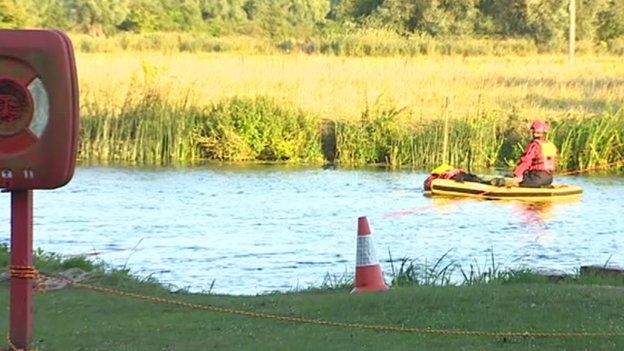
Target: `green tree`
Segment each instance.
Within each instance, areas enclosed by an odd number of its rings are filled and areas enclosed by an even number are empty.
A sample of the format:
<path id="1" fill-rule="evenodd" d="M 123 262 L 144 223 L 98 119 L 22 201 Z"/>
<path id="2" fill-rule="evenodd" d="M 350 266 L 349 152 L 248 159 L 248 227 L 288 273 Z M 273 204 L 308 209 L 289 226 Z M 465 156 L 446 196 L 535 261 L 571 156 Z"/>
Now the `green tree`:
<path id="1" fill-rule="evenodd" d="M 491 34 L 503 36 L 523 36 L 530 33 L 527 16 L 527 0 L 480 0 L 477 5 L 478 13 L 475 23 L 475 28 L 478 33 L 483 34 Z"/>
<path id="2" fill-rule="evenodd" d="M 576 39 L 582 39 L 595 40 L 597 36 L 597 32 L 599 24 L 598 14 L 602 11 L 608 9 L 608 0 L 576 0 Z"/>
<path id="3" fill-rule="evenodd" d="M 78 28 L 92 35 L 99 36 L 107 34 L 117 29 L 117 27 L 126 17 L 128 9 L 126 0 L 65 0 L 65 4 L 66 16 L 70 19 L 71 23 L 75 23 Z"/>
<path id="4" fill-rule="evenodd" d="M 35 8 L 36 18 L 36 25 L 42 27 L 51 28 L 68 29 L 76 26 L 76 23 L 68 16 L 69 10 L 67 5 L 64 1 L 52 0 L 39 0 Z"/>
<path id="5" fill-rule="evenodd" d="M 259 23 L 262 28 L 268 33 L 273 36 L 306 35 L 311 34 L 317 24 L 324 21 L 330 10 L 330 0 L 255 0 L 247 2 L 246 9 L 248 12 L 248 17 Z"/>
<path id="6" fill-rule="evenodd" d="M 361 21 L 370 16 L 384 1 L 382 0 L 337 0 L 331 4 L 331 11 L 330 18 L 338 20 L 343 22 L 346 21 L 354 22 Z"/>
<path id="7" fill-rule="evenodd" d="M 476 0 L 414 0 L 414 16 L 411 22 L 414 26 L 413 30 L 430 34 L 434 36 L 451 34 L 455 35 L 472 34 L 474 27 L 474 20 L 477 13 Z"/>
<path id="8" fill-rule="evenodd" d="M 391 28 L 398 32 L 404 34 L 414 29 L 416 25 L 414 16 L 415 8 L 414 1 L 398 0 L 385 0 L 374 12 L 372 16 L 373 18 L 373 23 L 375 23 L 379 26 L 387 28 Z"/>
<path id="9" fill-rule="evenodd" d="M 199 0 L 159 0 L 162 2 L 165 15 L 169 21 L 162 29 L 171 30 L 189 30 L 197 28 L 201 26 L 203 22 L 201 9 Z"/>
<path id="10" fill-rule="evenodd" d="M 165 20 L 163 17 L 164 9 L 160 2 L 151 0 L 129 0 L 128 7 L 128 13 L 125 19 L 119 26 L 120 29 L 128 31 L 141 32 L 147 32 L 160 29 Z"/>
<path id="11" fill-rule="evenodd" d="M 607 8 L 597 14 L 598 22 L 599 24 L 597 30 L 597 38 L 602 41 L 606 41 L 624 36 L 624 1 L 620 0 L 610 0 Z"/>
<path id="12" fill-rule="evenodd" d="M 8 29 L 27 27 L 33 25 L 35 21 L 33 14 L 32 4 L 30 1 L 10 0 L 0 0 L 0 28 L 10 28 Z"/>
<path id="13" fill-rule="evenodd" d="M 530 33 L 536 43 L 544 48 L 563 45 L 567 40 L 567 35 L 569 27 L 569 17 L 568 8 L 569 0 L 535 0 L 528 3 L 527 12 L 527 17 Z"/>
<path id="14" fill-rule="evenodd" d="M 245 11 L 246 0 L 201 0 L 200 5 L 201 13 L 203 20 L 218 20 L 230 22 L 239 22 L 247 19 L 247 15 Z"/>

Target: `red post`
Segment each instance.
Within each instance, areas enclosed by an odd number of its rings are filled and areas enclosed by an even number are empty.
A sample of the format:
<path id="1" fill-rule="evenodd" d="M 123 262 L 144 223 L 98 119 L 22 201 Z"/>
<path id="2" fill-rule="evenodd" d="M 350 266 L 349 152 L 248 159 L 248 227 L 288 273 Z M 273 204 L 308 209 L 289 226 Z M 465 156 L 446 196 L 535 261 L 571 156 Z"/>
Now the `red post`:
<path id="1" fill-rule="evenodd" d="M 11 266 L 16 267 L 33 267 L 33 195 L 32 190 L 13 190 L 11 194 Z M 10 290 L 10 339 L 14 346 L 19 349 L 30 350 L 33 334 L 33 295 L 32 280 L 27 278 L 20 278 L 12 276 Z"/>

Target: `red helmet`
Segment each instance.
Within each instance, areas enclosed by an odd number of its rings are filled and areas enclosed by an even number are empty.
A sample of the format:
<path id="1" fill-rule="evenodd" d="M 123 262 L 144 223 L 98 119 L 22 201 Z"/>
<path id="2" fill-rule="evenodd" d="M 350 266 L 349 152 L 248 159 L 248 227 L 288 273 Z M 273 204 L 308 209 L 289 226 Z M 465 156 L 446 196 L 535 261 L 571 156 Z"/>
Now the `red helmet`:
<path id="1" fill-rule="evenodd" d="M 548 126 L 546 123 L 546 122 L 539 120 L 535 120 L 531 125 L 530 130 L 531 128 L 534 132 L 543 133 L 544 133 L 548 131 Z"/>

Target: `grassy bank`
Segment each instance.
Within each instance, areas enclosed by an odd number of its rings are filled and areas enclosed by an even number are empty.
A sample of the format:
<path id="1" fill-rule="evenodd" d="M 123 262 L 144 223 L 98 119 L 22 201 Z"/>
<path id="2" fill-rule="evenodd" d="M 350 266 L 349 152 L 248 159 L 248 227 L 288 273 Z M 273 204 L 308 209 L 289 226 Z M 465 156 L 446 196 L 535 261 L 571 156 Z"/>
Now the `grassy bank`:
<path id="1" fill-rule="evenodd" d="M 173 292 L 148 279 L 141 281 L 131 277 L 127 271 L 105 271 L 103 267 L 77 257 L 68 262 L 54 255 L 39 254 L 36 260 L 39 270 L 52 273 L 75 266 L 93 272 L 93 277 L 88 283 L 182 302 L 318 320 L 393 326 L 495 332 L 591 332 L 624 334 L 624 317 L 620 312 L 624 305 L 621 295 L 624 288 L 624 278 L 618 277 L 573 276 L 557 282 L 525 272 L 521 274 L 498 274 L 495 280 L 472 280 L 473 284 L 460 286 L 423 285 L 395 287 L 388 293 L 349 295 L 349 287 L 311 290 L 297 293 L 280 293 L 251 297 L 190 294 L 181 291 Z M 106 294 L 77 288 L 68 288 L 35 295 L 35 337 L 37 350 L 180 350 L 203 349 L 236 350 L 319 350 L 387 349 L 392 350 L 416 349 L 439 350 L 457 349 L 470 350 L 524 350 L 532 348 L 543 350 L 615 350 L 624 347 L 624 337 L 560 337 L 556 338 L 467 336 L 386 332 L 308 324 L 224 314 Z M 0 282 L 0 305 L 8 306 L 8 285 Z M 1 318 L 0 329 L 7 330 L 7 319 Z M 6 264 L 6 249 L 0 255 L 0 263 Z"/>

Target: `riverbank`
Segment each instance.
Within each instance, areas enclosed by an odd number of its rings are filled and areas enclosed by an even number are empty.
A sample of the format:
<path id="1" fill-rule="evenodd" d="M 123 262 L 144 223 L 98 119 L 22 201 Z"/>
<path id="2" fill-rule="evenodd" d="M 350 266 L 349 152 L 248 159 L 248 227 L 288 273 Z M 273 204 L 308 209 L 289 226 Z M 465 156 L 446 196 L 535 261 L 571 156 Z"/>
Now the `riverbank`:
<path id="1" fill-rule="evenodd" d="M 119 54 L 82 54 L 77 57 L 81 89 L 81 161 L 101 164 L 121 162 L 150 165 L 188 164 L 204 160 L 233 161 L 269 161 L 357 166 L 379 164 L 388 166 L 427 169 L 445 161 L 472 170 L 506 166 L 517 159 L 525 142 L 530 121 L 537 118 L 547 119 L 553 127 L 552 138 L 560 150 L 559 167 L 567 171 L 617 161 L 624 152 L 624 126 L 622 68 L 617 57 L 581 57 L 574 66 L 554 56 L 463 58 L 459 57 L 379 58 L 353 58 L 318 56 L 240 56 L 229 54 L 186 54 L 171 56 L 155 53 Z M 443 155 L 445 134 L 449 142 Z"/>
<path id="2" fill-rule="evenodd" d="M 166 97 L 148 90 L 136 97 L 128 100 L 118 112 L 105 105 L 93 105 L 82 120 L 81 133 L 80 161 L 104 164 L 122 162 L 147 165 L 187 164 L 204 160 L 229 161 L 274 161 L 301 164 L 331 164 L 347 166 L 378 165 L 427 169 L 443 163 L 448 163 L 470 170 L 513 167 L 527 142 L 527 127 L 531 118 L 497 111 L 479 111 L 461 118 L 445 119 L 415 119 L 403 110 L 389 106 L 371 106 L 355 121 L 324 120 L 313 114 L 297 109 L 285 107 L 277 101 L 267 98 L 233 98 L 205 107 L 171 103 Z M 550 139 L 558 146 L 558 166 L 561 171 L 571 171 L 599 167 L 621 161 L 624 150 L 624 109 L 606 111 L 595 117 L 570 117 L 551 121 Z"/>
<path id="3" fill-rule="evenodd" d="M 35 345 L 38 350 L 180 350 L 203 349 L 236 350 L 318 350 L 382 349 L 399 350 L 418 348 L 433 350 L 461 349 L 468 350 L 522 350 L 533 348 L 544 350 L 615 350 L 624 347 L 624 317 L 620 312 L 624 306 L 621 295 L 624 290 L 624 279 L 620 276 L 575 275 L 559 280 L 550 280 L 545 277 L 522 271 L 496 274 L 497 279 L 475 280 L 472 284 L 457 286 L 414 285 L 393 287 L 388 293 L 349 295 L 349 284 L 292 293 L 279 293 L 250 297 L 202 294 L 190 294 L 183 291 L 171 291 L 153 280 L 133 278 L 126 269 L 103 272 L 103 267 L 79 257 L 66 260 L 57 256 L 38 254 L 37 266 L 40 270 L 52 274 L 74 267 L 91 272 L 91 277 L 86 283 L 132 293 L 136 296 L 123 296 L 95 291 L 86 287 L 70 287 L 35 295 Z M 0 305 L 8 307 L 8 284 L 3 281 L 0 285 Z M 154 297 L 160 301 L 148 301 L 137 299 L 138 295 Z M 0 329 L 7 330 L 7 319 L 1 319 Z M 0 257 L 0 263 L 7 264 L 6 250 Z M 305 324 L 289 317 L 309 320 Z M 600 335 L 584 336 L 577 333 L 595 333 Z M 256 316 L 236 315 L 242 311 Z M 384 330 L 387 326 L 404 331 Z M 286 320 L 279 320 L 274 316 L 287 316 Z M 462 335 L 465 331 L 476 335 Z"/>

